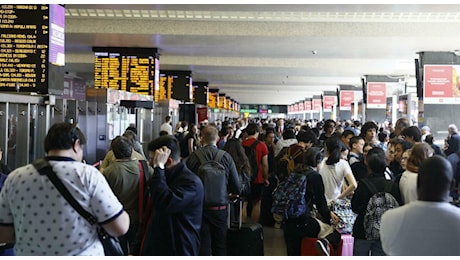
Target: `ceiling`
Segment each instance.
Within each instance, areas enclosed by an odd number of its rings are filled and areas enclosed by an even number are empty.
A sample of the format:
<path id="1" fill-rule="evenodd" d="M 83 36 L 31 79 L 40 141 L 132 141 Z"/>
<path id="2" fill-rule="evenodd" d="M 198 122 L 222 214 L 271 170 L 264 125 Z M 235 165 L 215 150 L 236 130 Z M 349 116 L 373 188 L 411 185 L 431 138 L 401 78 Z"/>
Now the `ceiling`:
<path id="1" fill-rule="evenodd" d="M 414 59 L 418 58 L 418 52 L 429 51 L 452 51 L 460 49 L 460 5 L 439 4 L 389 5 L 373 4 L 365 5 L 343 4 L 265 5 L 233 4 L 157 5 L 95 5 L 66 4 L 66 28 L 65 41 L 66 61 L 65 70 L 92 82 L 94 78 L 94 61 L 93 46 L 158 48 L 161 70 L 178 70 L 191 71 L 193 81 L 203 81 L 242 104 L 263 104 L 288 105 L 326 91 L 334 91 L 341 85 L 352 85 L 361 88 L 361 78 L 365 75 L 387 75 L 405 80 L 414 85 L 415 67 Z"/>

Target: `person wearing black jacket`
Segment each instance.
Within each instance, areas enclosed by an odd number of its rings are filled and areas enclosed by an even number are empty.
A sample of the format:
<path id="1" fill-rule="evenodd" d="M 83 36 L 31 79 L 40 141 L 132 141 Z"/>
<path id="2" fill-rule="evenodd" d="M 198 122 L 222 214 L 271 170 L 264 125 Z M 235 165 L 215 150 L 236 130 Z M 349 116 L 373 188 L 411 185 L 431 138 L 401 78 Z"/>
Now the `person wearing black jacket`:
<path id="1" fill-rule="evenodd" d="M 200 234 L 200 251 L 199 255 L 204 256 L 226 256 L 226 243 L 228 224 L 228 216 L 229 194 L 236 195 L 240 195 L 241 191 L 241 184 L 236 166 L 233 159 L 230 154 L 223 150 L 219 150 L 216 145 L 218 138 L 218 131 L 216 127 L 209 125 L 204 127 L 201 131 L 203 146 L 189 155 L 185 162 L 187 166 L 193 173 L 197 174 L 202 163 L 199 158 L 199 152 L 207 161 L 215 159 L 219 151 L 223 152 L 222 158 L 220 162 L 226 171 L 227 185 L 227 190 L 224 192 L 219 192 L 204 185 L 204 189 L 207 199 L 213 196 L 212 201 L 220 201 L 221 205 L 206 205 L 206 200 L 203 209 L 202 224 Z M 212 190 L 213 194 L 207 194 L 206 189 Z"/>
<path id="2" fill-rule="evenodd" d="M 317 172 L 316 167 L 322 159 L 321 151 L 320 148 L 315 147 L 311 147 L 303 155 L 303 162 L 295 165 L 294 173 L 307 174 L 307 185 L 305 198 L 308 206 L 306 212 L 302 217 L 296 218 L 289 218 L 285 221 L 284 230 L 284 237 L 288 256 L 301 256 L 301 242 L 304 237 L 318 237 L 320 230 L 320 226 L 317 220 L 313 218 L 311 213 L 313 205 L 315 206 L 324 223 L 330 224 L 331 220 L 331 217 L 333 222 L 338 222 L 338 218 L 334 213 L 329 211 L 324 193 L 324 187 L 321 175 Z M 337 249 L 341 239 L 341 235 L 335 229 L 334 232 L 325 237 L 327 238 L 321 240 L 327 244 L 322 248 L 328 248 L 328 243 L 331 243 L 334 249 Z"/>
<path id="3" fill-rule="evenodd" d="M 367 186 L 361 180 L 358 184 L 351 201 L 352 211 L 357 214 L 353 229 L 354 244 L 353 253 L 354 256 L 369 256 L 370 254 L 374 256 L 384 256 L 385 254 L 382 248 L 381 241 L 379 240 L 366 240 L 365 234 L 364 219 L 367 205 L 371 197 L 374 195 Z M 385 153 L 382 148 L 375 147 L 368 152 L 365 162 L 367 166 L 369 174 L 365 179 L 370 183 L 372 183 L 378 191 L 384 191 L 386 184 L 391 185 L 390 194 L 398 201 L 399 205 L 403 204 L 399 188 L 395 182 L 385 179 L 385 171 L 386 167 L 385 158 Z"/>

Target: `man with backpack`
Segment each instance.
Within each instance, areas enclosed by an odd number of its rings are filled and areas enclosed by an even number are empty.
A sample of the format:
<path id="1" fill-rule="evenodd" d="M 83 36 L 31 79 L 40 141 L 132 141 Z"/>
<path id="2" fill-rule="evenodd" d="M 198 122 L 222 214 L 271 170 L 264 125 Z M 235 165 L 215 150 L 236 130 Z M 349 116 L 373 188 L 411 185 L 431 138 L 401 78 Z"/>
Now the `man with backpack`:
<path id="1" fill-rule="evenodd" d="M 258 141 L 259 131 L 258 125 L 254 123 L 249 123 L 246 128 L 246 132 L 248 136 L 242 143 L 251 166 L 251 175 L 252 179 L 251 186 L 251 193 L 248 199 L 252 204 L 251 219 L 253 223 L 259 223 L 261 200 L 264 189 L 264 187 L 268 187 L 270 183 L 269 181 L 268 150 L 267 146 L 264 142 Z M 245 215 L 246 209 L 243 209 L 243 220 L 245 220 L 246 214 Z"/>
<path id="2" fill-rule="evenodd" d="M 217 148 L 216 143 L 219 137 L 217 128 L 211 125 L 206 125 L 201 131 L 203 147 L 193 152 L 186 160 L 187 167 L 193 172 L 199 176 L 203 183 L 204 189 L 204 204 L 202 220 L 202 224 L 200 232 L 201 238 L 200 255 L 209 256 L 209 255 L 218 256 L 226 256 L 226 242 L 228 223 L 228 216 L 229 194 L 239 195 L 241 190 L 241 185 L 235 164 L 230 154 L 223 150 Z"/>
<path id="3" fill-rule="evenodd" d="M 370 150 L 366 157 L 365 163 L 368 169 L 369 174 L 366 178 L 362 178 L 357 187 L 352 198 L 351 203 L 353 212 L 357 214 L 357 217 L 353 227 L 354 246 L 353 251 L 353 256 L 384 256 L 385 254 L 382 248 L 379 233 L 382 214 L 392 208 L 402 205 L 402 200 L 399 188 L 396 183 L 385 178 L 385 171 L 386 167 L 385 158 L 385 152 L 380 148 L 377 147 Z"/>

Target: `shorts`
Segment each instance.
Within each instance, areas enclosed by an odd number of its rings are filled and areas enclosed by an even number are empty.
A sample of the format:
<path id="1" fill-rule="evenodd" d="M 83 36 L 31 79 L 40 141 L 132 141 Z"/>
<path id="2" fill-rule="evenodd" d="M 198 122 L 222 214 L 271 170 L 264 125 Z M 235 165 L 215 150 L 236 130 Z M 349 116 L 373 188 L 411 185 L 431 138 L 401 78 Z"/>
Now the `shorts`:
<path id="1" fill-rule="evenodd" d="M 265 187 L 264 183 L 251 183 L 251 192 L 249 196 L 248 195 L 248 200 L 255 201 L 260 201 L 262 197 L 263 192 Z"/>

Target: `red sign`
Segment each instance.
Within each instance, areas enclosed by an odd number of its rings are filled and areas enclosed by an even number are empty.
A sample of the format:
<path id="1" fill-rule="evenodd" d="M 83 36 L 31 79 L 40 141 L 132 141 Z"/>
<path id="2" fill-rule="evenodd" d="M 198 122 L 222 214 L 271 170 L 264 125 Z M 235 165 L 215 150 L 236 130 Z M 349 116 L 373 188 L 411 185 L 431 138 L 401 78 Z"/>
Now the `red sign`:
<path id="1" fill-rule="evenodd" d="M 311 111 L 312 109 L 312 101 L 304 101 L 304 107 L 305 111 Z"/>
<path id="2" fill-rule="evenodd" d="M 300 102 L 299 105 L 299 111 L 302 112 L 305 110 L 304 107 L 304 102 Z"/>
<path id="3" fill-rule="evenodd" d="M 351 104 L 354 100 L 354 92 L 356 91 L 340 91 L 340 110 L 345 110 L 343 111 L 350 110 L 351 110 Z"/>
<path id="4" fill-rule="evenodd" d="M 199 107 L 198 109 L 197 107 L 197 111 L 198 123 L 199 123 L 207 119 L 208 119 L 208 112 L 207 114 L 208 110 L 207 107 Z"/>
<path id="5" fill-rule="evenodd" d="M 312 104 L 313 108 L 312 110 L 316 112 L 322 111 L 321 110 L 321 105 L 322 107 L 321 100 L 322 99 L 313 99 Z"/>
<path id="6" fill-rule="evenodd" d="M 334 96 L 324 96 L 323 99 L 323 108 L 325 112 L 331 112 L 333 107 L 336 103 L 336 97 Z"/>
<path id="7" fill-rule="evenodd" d="M 386 83 L 382 82 L 371 82 L 367 83 L 367 108 L 381 108 L 385 109 L 386 107 Z"/>
<path id="8" fill-rule="evenodd" d="M 424 68 L 424 96 L 423 100 L 425 104 L 437 104 L 441 103 L 448 104 L 458 103 L 458 98 L 460 95 L 460 90 L 458 86 L 460 85 L 459 79 L 457 76 L 457 69 L 450 65 L 425 65 Z"/>

